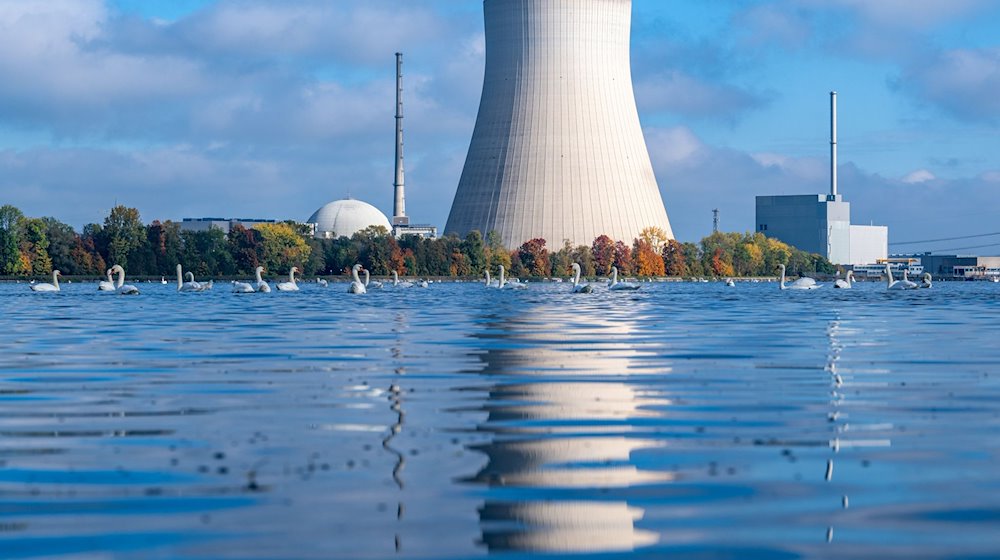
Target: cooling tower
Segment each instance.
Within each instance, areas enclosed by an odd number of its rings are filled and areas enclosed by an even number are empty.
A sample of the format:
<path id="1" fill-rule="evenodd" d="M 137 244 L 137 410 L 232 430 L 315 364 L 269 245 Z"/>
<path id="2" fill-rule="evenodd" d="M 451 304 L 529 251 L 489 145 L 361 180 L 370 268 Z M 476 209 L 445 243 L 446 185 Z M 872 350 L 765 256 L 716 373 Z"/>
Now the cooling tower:
<path id="1" fill-rule="evenodd" d="M 499 232 L 506 246 L 514 247 L 529 239 L 540 237 L 559 247 L 566 238 L 574 244 L 589 244 L 601 234 L 630 243 L 646 227 L 657 226 L 673 237 L 642 134 L 634 98 L 630 68 L 631 0 L 485 0 L 486 68 L 480 107 L 471 143 L 445 231 L 463 236 L 473 230 Z"/>

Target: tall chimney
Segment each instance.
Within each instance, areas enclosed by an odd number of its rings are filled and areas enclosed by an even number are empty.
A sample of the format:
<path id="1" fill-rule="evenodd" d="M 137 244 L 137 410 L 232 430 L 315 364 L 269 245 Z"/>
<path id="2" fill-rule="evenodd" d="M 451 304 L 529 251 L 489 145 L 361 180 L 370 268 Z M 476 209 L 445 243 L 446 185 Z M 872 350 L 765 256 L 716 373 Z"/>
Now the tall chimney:
<path id="1" fill-rule="evenodd" d="M 396 106 L 395 121 L 396 125 L 395 148 L 395 167 L 393 216 L 392 225 L 405 225 L 409 223 L 405 213 L 404 173 L 403 150 L 403 124 L 402 79 L 402 53 L 396 52 Z"/>
<path id="2" fill-rule="evenodd" d="M 838 193 L 837 168 L 837 91 L 830 91 L 831 115 L 831 177 L 830 192 L 831 196 L 836 197 Z"/>

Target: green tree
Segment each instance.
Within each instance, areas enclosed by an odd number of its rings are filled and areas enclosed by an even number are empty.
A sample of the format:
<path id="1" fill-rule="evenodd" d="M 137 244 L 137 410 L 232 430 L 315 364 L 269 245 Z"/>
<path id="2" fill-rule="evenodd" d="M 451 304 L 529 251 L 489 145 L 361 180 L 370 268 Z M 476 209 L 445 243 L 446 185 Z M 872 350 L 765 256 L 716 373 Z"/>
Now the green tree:
<path id="1" fill-rule="evenodd" d="M 584 245 L 579 245 L 572 251 L 572 261 L 581 265 L 581 275 L 585 277 L 591 277 L 596 275 L 595 262 L 590 246 Z"/>
<path id="2" fill-rule="evenodd" d="M 0 273 L 7 274 L 22 274 L 26 272 L 20 250 L 21 236 L 21 223 L 24 217 L 23 213 L 17 208 L 11 205 L 0 206 Z"/>
<path id="3" fill-rule="evenodd" d="M 119 264 L 128 270 L 129 266 L 128 258 L 145 240 L 146 233 L 145 228 L 141 221 L 138 210 L 119 205 L 112 209 L 109 215 L 105 218 L 103 232 L 107 241 L 108 261 L 112 265 Z"/>
<path id="4" fill-rule="evenodd" d="M 468 234 L 462 243 L 461 250 L 469 266 L 470 274 L 478 275 L 482 274 L 487 265 L 487 249 L 483 238 L 481 234 L 477 229 Z"/>
<path id="5" fill-rule="evenodd" d="M 311 248 L 297 231 L 286 224 L 280 223 L 276 224 L 258 224 L 255 229 L 260 233 L 263 247 L 262 254 L 264 265 L 270 273 L 285 273 L 293 266 L 298 266 L 301 270 L 309 256 Z"/>
<path id="6" fill-rule="evenodd" d="M 46 217 L 42 219 L 45 229 L 45 234 L 49 242 L 48 253 L 51 259 L 51 266 L 68 275 L 89 274 L 90 270 L 80 270 L 74 258 L 73 251 L 77 244 L 79 237 L 72 227 L 52 217 Z"/>
<path id="7" fill-rule="evenodd" d="M 46 229 L 44 221 L 38 218 L 23 218 L 21 223 L 22 237 L 20 251 L 22 258 L 26 260 L 30 274 L 48 274 L 52 269 L 52 263 L 48 253 L 49 242 L 46 235 Z"/>

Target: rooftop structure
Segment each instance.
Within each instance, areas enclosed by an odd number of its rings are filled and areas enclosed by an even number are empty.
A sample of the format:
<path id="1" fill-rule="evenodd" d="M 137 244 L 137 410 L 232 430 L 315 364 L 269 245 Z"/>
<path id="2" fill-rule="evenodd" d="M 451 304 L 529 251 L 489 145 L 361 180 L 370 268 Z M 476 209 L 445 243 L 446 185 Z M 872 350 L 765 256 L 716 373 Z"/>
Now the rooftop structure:
<path id="1" fill-rule="evenodd" d="M 395 150 L 394 199 L 393 214 L 391 222 L 393 236 L 400 237 L 407 235 L 416 235 L 428 238 L 437 238 L 437 227 L 429 224 L 410 224 L 409 218 L 405 212 L 405 193 L 403 143 L 403 100 L 402 77 L 402 53 L 396 52 L 396 100 L 395 121 L 396 125 Z"/>
<path id="2" fill-rule="evenodd" d="M 635 103 L 630 66 L 631 0 L 485 0 L 486 64 L 481 103 L 468 154 L 445 230 L 463 236 L 473 230 L 498 232 L 506 246 L 513 247 L 533 238 L 543 238 L 556 245 L 566 239 L 575 244 L 589 244 L 601 234 L 629 242 L 648 226 L 660 227 L 672 239 L 672 232 L 646 148 Z"/>

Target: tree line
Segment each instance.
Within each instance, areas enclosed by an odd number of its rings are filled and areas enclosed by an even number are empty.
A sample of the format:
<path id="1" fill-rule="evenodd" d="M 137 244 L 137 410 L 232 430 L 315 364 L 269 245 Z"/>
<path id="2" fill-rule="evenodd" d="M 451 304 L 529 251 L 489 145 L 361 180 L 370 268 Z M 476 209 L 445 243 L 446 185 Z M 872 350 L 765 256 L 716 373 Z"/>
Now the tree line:
<path id="1" fill-rule="evenodd" d="M 376 275 L 389 275 L 395 269 L 400 275 L 473 277 L 503 265 L 512 275 L 522 277 L 566 276 L 573 262 L 580 263 L 584 276 L 608 275 L 615 265 L 621 274 L 637 276 L 721 277 L 773 275 L 778 264 L 786 264 L 790 274 L 820 273 L 833 274 L 837 267 L 818 254 L 809 254 L 760 233 L 713 233 L 696 244 L 669 239 L 660 228 L 648 228 L 630 243 L 601 235 L 589 245 L 564 245 L 550 248 L 544 239 L 531 239 L 512 251 L 505 248 L 497 232 L 472 232 L 463 238 L 454 235 L 431 239 L 408 235 L 396 240 L 383 226 L 372 226 L 349 237 L 314 239 L 300 224 L 289 222 L 256 225 L 252 230 L 235 224 L 227 234 L 217 228 L 204 231 L 182 231 L 177 221 L 143 223 L 136 208 L 115 206 L 101 224 L 87 224 L 81 232 L 51 217 L 30 218 L 11 205 L 0 206 L 0 274 L 11 276 L 43 276 L 55 268 L 67 275 L 103 276 L 106 269 L 118 263 L 134 276 L 170 276 L 179 262 L 200 277 L 247 275 L 260 265 L 270 274 L 283 274 L 295 265 L 307 275 L 333 275 L 346 273 L 357 262 Z"/>

